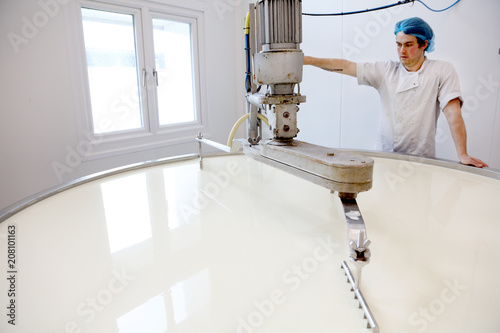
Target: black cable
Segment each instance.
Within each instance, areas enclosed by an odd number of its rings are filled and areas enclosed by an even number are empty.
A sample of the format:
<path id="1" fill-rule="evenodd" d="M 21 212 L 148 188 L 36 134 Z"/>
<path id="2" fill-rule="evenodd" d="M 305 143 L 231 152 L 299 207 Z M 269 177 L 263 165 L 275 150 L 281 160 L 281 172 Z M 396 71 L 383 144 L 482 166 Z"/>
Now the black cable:
<path id="1" fill-rule="evenodd" d="M 402 0 L 395 3 L 388 5 L 364 10 L 349 12 L 334 13 L 320 14 L 306 13 L 302 13 L 302 15 L 307 16 L 341 16 L 357 14 L 365 13 L 389 8 L 401 5 L 410 3 L 414 3 L 416 1 L 420 3 L 428 9 L 434 12 L 442 12 L 447 10 L 456 5 L 460 0 L 457 0 L 451 5 L 446 8 L 437 10 L 431 8 L 427 5 L 421 0 Z"/>
<path id="2" fill-rule="evenodd" d="M 412 3 L 417 0 L 403 0 L 396 3 L 384 6 L 363 10 L 350 12 L 332 13 L 320 14 L 306 13 L 302 13 L 302 15 L 307 16 L 341 16 L 365 13 L 378 10 L 385 9 L 405 4 L 410 3 Z"/>
<path id="3" fill-rule="evenodd" d="M 245 34 L 245 47 L 246 59 L 245 86 L 247 93 L 251 91 L 251 87 L 252 85 L 251 80 L 251 76 L 250 57 L 250 49 L 249 34 Z"/>

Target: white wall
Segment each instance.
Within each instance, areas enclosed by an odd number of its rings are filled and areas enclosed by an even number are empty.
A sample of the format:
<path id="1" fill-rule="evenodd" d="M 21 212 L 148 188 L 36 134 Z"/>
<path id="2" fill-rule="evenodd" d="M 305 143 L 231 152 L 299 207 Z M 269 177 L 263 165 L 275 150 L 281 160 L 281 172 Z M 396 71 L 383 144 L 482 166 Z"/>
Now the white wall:
<path id="1" fill-rule="evenodd" d="M 23 18 L 33 21 L 33 16 L 43 10 L 38 0 L 28 0 L 12 1 L 0 0 L 0 193 L 0 209 L 26 197 L 55 186 L 61 183 L 51 166 L 54 161 L 67 165 L 68 151 L 75 151 L 78 145 L 77 118 L 75 111 L 67 36 L 65 5 L 60 5 L 58 9 L 27 43 L 19 45 L 19 52 L 15 52 L 7 36 L 11 31 L 22 36 Z M 207 91 L 209 119 L 209 132 L 214 140 L 225 143 L 229 131 L 237 118 L 244 113 L 243 62 L 243 43 L 241 13 L 240 5 L 217 6 L 213 0 L 189 0 L 205 9 L 205 36 Z M 63 182 L 108 169 L 137 162 L 196 152 L 198 147 L 193 138 L 193 142 L 98 160 L 80 162 L 72 158 L 72 172 L 63 174 Z M 184 3 L 179 0 L 156 0 L 167 3 Z M 45 4 L 57 0 L 40 0 Z"/>
<path id="2" fill-rule="evenodd" d="M 419 3 L 399 6 L 375 12 L 339 17 L 303 17 L 304 28 L 302 48 L 305 54 L 320 57 L 339 57 L 358 62 L 364 61 L 397 60 L 393 30 L 397 21 L 418 15 L 430 24 L 436 35 L 436 50 L 427 56 L 432 59 L 443 59 L 453 63 L 461 81 L 462 94 L 465 100 L 463 112 L 468 132 L 468 154 L 482 159 L 494 168 L 500 169 L 500 104 L 499 99 L 500 57 L 499 53 L 500 25 L 498 18 L 500 11 L 500 2 L 496 0 L 462 1 L 448 11 L 437 13 L 431 12 Z M 309 100 L 301 106 L 299 122 L 300 139 L 334 147 L 369 149 L 374 149 L 380 106 L 378 95 L 374 88 L 357 85 L 356 79 L 335 74 L 306 66 L 301 91 Z M 359 10 L 390 4 L 397 1 L 368 0 L 332 2 L 316 0 L 303 0 L 303 11 L 314 13 L 332 13 Z M 457 160 L 455 148 L 444 115 L 438 122 L 439 134 L 437 138 L 437 157 Z M 424 1 L 434 9 L 445 8 L 454 2 L 446 0 Z"/>

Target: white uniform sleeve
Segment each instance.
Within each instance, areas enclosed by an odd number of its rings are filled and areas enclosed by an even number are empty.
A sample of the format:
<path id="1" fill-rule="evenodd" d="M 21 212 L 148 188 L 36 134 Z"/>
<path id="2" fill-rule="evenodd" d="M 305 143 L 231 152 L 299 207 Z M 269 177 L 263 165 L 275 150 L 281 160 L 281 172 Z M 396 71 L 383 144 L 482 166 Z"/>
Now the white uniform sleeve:
<path id="1" fill-rule="evenodd" d="M 442 72 L 440 77 L 438 97 L 439 105 L 441 110 L 452 100 L 456 98 L 460 98 L 461 104 L 463 101 L 460 90 L 460 85 L 458 75 L 455 70 L 452 64 L 448 62 L 444 62 L 442 66 Z"/>
<path id="2" fill-rule="evenodd" d="M 364 63 L 357 63 L 357 77 L 358 85 L 365 85 L 375 87 L 373 88 L 378 89 L 382 83 L 385 75 L 387 71 L 390 66 L 390 62 L 374 62 L 370 63 L 368 62 Z"/>

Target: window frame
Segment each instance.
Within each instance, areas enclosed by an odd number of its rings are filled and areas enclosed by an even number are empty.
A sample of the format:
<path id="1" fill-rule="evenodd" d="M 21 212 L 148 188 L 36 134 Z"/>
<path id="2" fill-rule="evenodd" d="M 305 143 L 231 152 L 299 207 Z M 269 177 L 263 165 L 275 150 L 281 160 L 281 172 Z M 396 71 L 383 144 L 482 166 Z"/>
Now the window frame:
<path id="1" fill-rule="evenodd" d="M 192 72 L 194 86 L 195 108 L 195 121 L 183 123 L 162 125 L 159 124 L 159 117 L 155 117 L 153 120 L 157 133 L 168 133 L 172 128 L 177 127 L 189 126 L 195 123 L 201 124 L 200 119 L 202 119 L 201 109 L 201 98 L 199 82 L 200 70 L 199 61 L 195 55 L 200 53 L 196 42 L 198 39 L 198 30 L 192 28 L 196 26 L 196 20 L 189 17 L 181 17 L 177 15 L 173 15 L 157 11 L 149 11 L 151 20 L 147 22 L 149 31 L 148 36 L 150 36 L 153 54 L 152 53 L 153 58 L 148 60 L 151 61 L 150 65 L 151 69 L 155 65 L 154 60 L 153 26 L 152 21 L 154 19 L 160 19 L 173 20 L 179 22 L 191 24 L 191 32 Z M 159 91 L 156 89 L 152 89 L 153 101 L 157 103 L 158 101 L 157 95 Z M 158 112 L 158 105 L 156 104 L 155 108 Z"/>
<path id="2" fill-rule="evenodd" d="M 77 127 L 79 138 L 79 147 L 86 147 L 79 150 L 82 160 L 91 160 L 179 144 L 193 141 L 199 132 L 206 132 L 208 125 L 205 75 L 204 24 L 204 9 L 196 9 L 174 5 L 152 3 L 134 0 L 125 2 L 110 0 L 78 0 L 73 3 L 72 13 L 66 21 L 73 26 L 68 36 L 70 47 L 70 65 L 74 73 L 73 83 L 75 87 L 75 108 L 77 115 Z M 134 28 L 136 45 L 138 77 L 141 96 L 143 124 L 142 128 L 109 133 L 94 134 L 94 130 L 90 97 L 90 90 L 83 30 L 81 8 L 86 8 L 134 15 Z M 156 96 L 157 92 L 152 73 L 155 67 L 153 37 L 153 18 L 168 19 L 191 24 L 192 63 L 194 83 L 195 109 L 195 121 L 160 126 Z M 142 84 L 143 80 L 142 71 L 144 67 L 147 73 L 146 88 Z"/>

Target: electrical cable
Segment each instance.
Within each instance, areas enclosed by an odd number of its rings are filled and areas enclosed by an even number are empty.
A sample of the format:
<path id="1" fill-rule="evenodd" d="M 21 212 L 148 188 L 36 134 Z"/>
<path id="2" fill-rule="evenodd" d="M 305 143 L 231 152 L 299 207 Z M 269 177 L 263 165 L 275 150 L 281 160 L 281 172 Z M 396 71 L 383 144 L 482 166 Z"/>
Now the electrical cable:
<path id="1" fill-rule="evenodd" d="M 252 89 L 251 77 L 250 58 L 250 56 L 249 35 L 245 33 L 245 41 L 246 45 L 245 49 L 246 57 L 246 64 L 245 81 L 245 85 L 246 91 L 247 93 L 251 91 Z"/>
<path id="2" fill-rule="evenodd" d="M 458 0 L 454 3 L 448 7 L 443 9 L 438 10 L 434 9 L 431 8 L 422 1 L 420 0 L 414 0 L 418 2 L 419 2 L 423 5 L 428 9 L 434 12 L 441 12 L 445 11 L 449 9 L 458 3 L 461 0 Z"/>
<path id="3" fill-rule="evenodd" d="M 302 15 L 307 16 L 341 16 L 357 14 L 365 13 L 380 10 L 389 8 L 410 3 L 414 3 L 416 1 L 420 3 L 430 10 L 434 12 L 441 12 L 449 9 L 457 4 L 461 0 L 458 0 L 454 3 L 446 8 L 437 10 L 431 8 L 422 1 L 420 0 L 402 0 L 395 3 L 384 6 L 363 10 L 349 12 L 331 13 L 321 13 L 317 14 L 313 13 L 302 13 Z"/>
<path id="4" fill-rule="evenodd" d="M 415 1 L 416 0 L 404 0 L 397 3 L 396 3 L 384 6 L 364 10 L 348 12 L 332 13 L 319 14 L 307 13 L 302 13 L 302 15 L 309 16 L 341 16 L 365 13 L 378 10 L 385 9 L 396 6 L 408 3 Z"/>
<path id="5" fill-rule="evenodd" d="M 251 73 L 250 56 L 250 35 L 249 37 L 250 29 L 250 14 L 248 11 L 245 21 L 245 48 L 246 60 L 245 85 L 246 91 L 247 93 L 251 91 L 252 89 Z"/>

